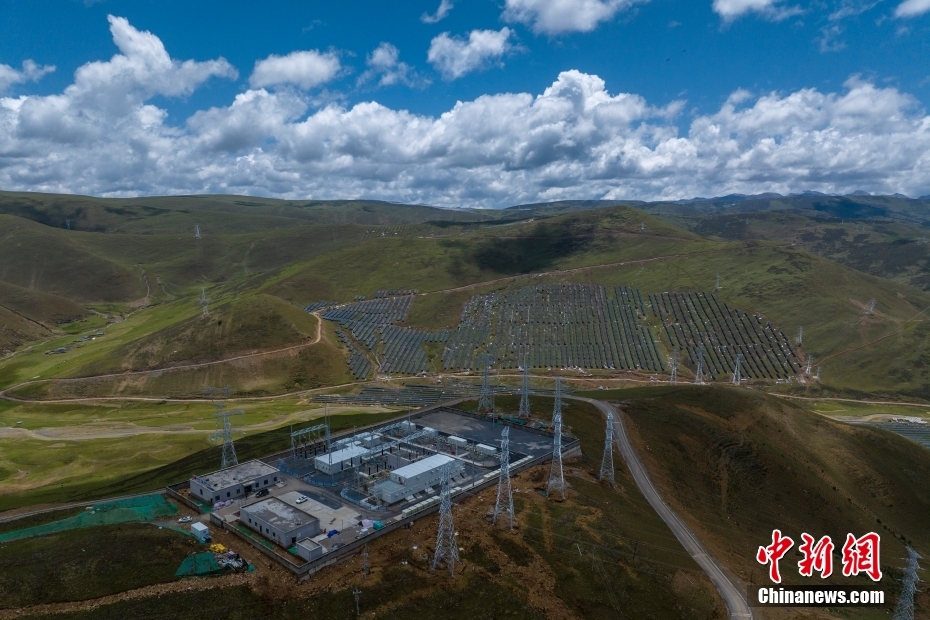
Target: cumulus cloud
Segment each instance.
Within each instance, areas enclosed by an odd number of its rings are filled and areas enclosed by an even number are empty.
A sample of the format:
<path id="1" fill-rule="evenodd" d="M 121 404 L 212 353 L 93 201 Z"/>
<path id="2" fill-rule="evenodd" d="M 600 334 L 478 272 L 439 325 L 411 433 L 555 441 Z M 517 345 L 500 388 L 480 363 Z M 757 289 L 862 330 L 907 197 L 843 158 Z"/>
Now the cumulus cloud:
<path id="1" fill-rule="evenodd" d="M 253 72 L 249 79 L 250 85 L 254 88 L 262 88 L 287 84 L 295 85 L 304 90 L 309 90 L 334 78 L 340 72 L 341 64 L 337 55 L 331 52 L 323 53 L 313 50 L 308 51 L 296 51 L 284 56 L 272 55 L 265 59 L 256 62 Z"/>
<path id="2" fill-rule="evenodd" d="M 110 195 L 221 193 L 261 194 L 291 198 L 375 198 L 452 206 L 497 206 L 567 198 L 662 199 L 741 193 L 805 191 L 930 194 L 930 118 L 911 95 L 857 78 L 848 80 L 839 93 L 807 89 L 786 93 L 735 92 L 718 110 L 682 121 L 683 101 L 656 106 L 637 94 L 611 92 L 600 77 L 572 70 L 561 72 L 543 92 L 490 94 L 458 103 L 436 117 L 395 109 L 374 102 L 316 105 L 308 94 L 295 89 L 268 90 L 258 87 L 239 94 L 230 104 L 199 111 L 181 124 L 169 124 L 167 112 L 150 102 L 157 95 L 186 92 L 212 75 L 230 75 L 232 69 L 222 61 L 182 62 L 161 55 L 161 43 L 142 37 L 146 44 L 123 44 L 111 61 L 84 65 L 75 74 L 75 82 L 58 95 L 0 97 L 0 188 Z"/>
<path id="3" fill-rule="evenodd" d="M 905 0 L 895 9 L 895 17 L 915 17 L 930 12 L 930 0 Z"/>
<path id="4" fill-rule="evenodd" d="M 488 30 L 472 30 L 467 39 L 450 36 L 447 32 L 439 35 L 432 40 L 427 56 L 428 62 L 448 80 L 453 80 L 473 71 L 483 68 L 500 59 L 508 52 L 512 50 L 510 39 L 513 32 L 505 26 L 500 31 Z"/>
<path id="5" fill-rule="evenodd" d="M 17 70 L 8 65 L 0 63 L 0 94 L 14 84 L 39 81 L 44 75 L 55 71 L 55 66 L 40 66 L 32 60 L 25 60 L 22 64 L 22 70 Z"/>
<path id="6" fill-rule="evenodd" d="M 755 13 L 774 21 L 779 21 L 803 12 L 799 7 L 782 5 L 780 0 L 714 0 L 712 9 L 728 22 L 748 13 Z"/>
<path id="7" fill-rule="evenodd" d="M 450 0 L 441 0 L 441 2 L 435 13 L 432 15 L 425 13 L 420 18 L 423 23 L 437 23 L 446 17 L 453 8 L 453 2 Z"/>
<path id="8" fill-rule="evenodd" d="M 534 32 L 555 35 L 570 32 L 588 32 L 594 30 L 601 22 L 610 20 L 620 11 L 629 8 L 637 2 L 648 2 L 648 0 L 506 0 L 505 10 L 503 16 L 505 20 L 527 24 Z"/>
<path id="9" fill-rule="evenodd" d="M 399 60 L 399 50 L 393 45 L 383 41 L 366 59 L 367 70 L 358 78 L 358 85 L 377 79 L 378 86 L 388 86 L 398 84 L 414 85 L 424 83 L 411 66 Z"/>

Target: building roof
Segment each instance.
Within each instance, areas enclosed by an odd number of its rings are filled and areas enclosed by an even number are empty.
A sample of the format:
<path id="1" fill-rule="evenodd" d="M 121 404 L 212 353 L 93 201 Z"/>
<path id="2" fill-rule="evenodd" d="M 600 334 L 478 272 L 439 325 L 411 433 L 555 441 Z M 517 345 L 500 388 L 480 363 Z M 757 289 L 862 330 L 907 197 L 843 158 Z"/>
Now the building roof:
<path id="1" fill-rule="evenodd" d="M 368 452 L 368 449 L 357 445 L 353 445 L 324 455 L 318 456 L 314 459 L 330 464 L 343 462 L 359 456 Z"/>
<path id="2" fill-rule="evenodd" d="M 214 490 L 227 488 L 240 484 L 248 484 L 255 480 L 279 472 L 276 468 L 257 460 L 253 460 L 235 466 L 198 477 L 198 481 Z"/>
<path id="3" fill-rule="evenodd" d="M 240 511 L 257 518 L 283 531 L 288 532 L 314 521 L 318 521 L 315 517 L 295 506 L 288 504 L 274 497 L 250 505 L 242 507 Z"/>
<path id="4" fill-rule="evenodd" d="M 395 476 L 402 479 L 410 478 L 432 470 L 437 469 L 450 462 L 455 460 L 448 456 L 440 454 L 436 454 L 402 467 L 391 472 Z"/>

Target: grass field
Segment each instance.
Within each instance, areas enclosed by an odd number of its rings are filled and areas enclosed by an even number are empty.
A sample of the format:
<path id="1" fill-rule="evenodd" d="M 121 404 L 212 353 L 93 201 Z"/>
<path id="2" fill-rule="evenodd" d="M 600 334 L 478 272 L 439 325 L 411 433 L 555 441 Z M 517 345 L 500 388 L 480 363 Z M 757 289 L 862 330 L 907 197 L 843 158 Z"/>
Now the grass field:
<path id="1" fill-rule="evenodd" d="M 118 415 L 150 422 L 151 428 L 165 432 L 112 438 L 74 440 L 66 430 L 60 438 L 36 439 L 0 438 L 0 511 L 36 504 L 49 504 L 87 500 L 153 490 L 202 472 L 215 470 L 220 464 L 220 447 L 208 439 L 215 428 L 211 404 L 183 404 L 167 403 L 163 405 L 140 405 L 122 409 L 117 406 L 110 408 Z M 235 429 L 248 429 L 245 434 L 235 433 L 237 454 L 241 460 L 263 456 L 289 447 L 290 425 L 323 416 L 323 408 L 312 409 L 293 401 L 245 404 L 247 414 L 234 418 Z M 396 411 L 374 408 L 361 413 L 359 408 L 332 408 L 330 422 L 333 431 L 369 424 L 398 415 Z M 87 415 L 107 413 L 107 409 L 70 406 L 57 406 L 63 416 L 85 419 Z M 126 423 L 80 424 L 75 420 L 74 431 L 126 429 Z M 30 422 L 39 426 L 48 414 L 40 406 L 25 406 L 26 411 L 36 412 Z M 171 433 L 164 425 L 169 421 L 172 426 L 192 427 L 194 431 L 177 430 Z M 0 413 L 5 420 L 9 412 Z"/>
<path id="2" fill-rule="evenodd" d="M 828 534 L 836 541 L 844 541 L 847 533 L 863 534 L 873 530 L 882 535 L 882 571 L 893 577 L 887 584 L 893 589 L 901 572 L 905 543 L 919 550 L 930 550 L 930 538 L 923 523 L 930 504 L 930 487 L 925 483 L 930 472 L 930 452 L 892 433 L 837 423 L 786 402 L 746 390 L 683 388 L 647 388 L 612 392 L 598 391 L 596 397 L 620 399 L 632 440 L 665 500 L 688 522 L 710 553 L 746 583 L 759 583 L 764 575 L 754 558 L 757 547 L 771 541 L 771 530 L 778 528 L 798 541 L 803 531 L 818 537 Z M 804 583 L 794 569 L 783 576 L 786 583 Z M 836 582 L 851 582 L 834 574 Z"/>
<path id="3" fill-rule="evenodd" d="M 169 529 L 162 529 L 146 524 L 122 524 L 81 529 L 0 544 L 0 610 L 44 603 L 86 600 L 175 579 L 174 574 L 181 562 L 189 553 L 202 550 L 203 546 L 191 537 Z"/>

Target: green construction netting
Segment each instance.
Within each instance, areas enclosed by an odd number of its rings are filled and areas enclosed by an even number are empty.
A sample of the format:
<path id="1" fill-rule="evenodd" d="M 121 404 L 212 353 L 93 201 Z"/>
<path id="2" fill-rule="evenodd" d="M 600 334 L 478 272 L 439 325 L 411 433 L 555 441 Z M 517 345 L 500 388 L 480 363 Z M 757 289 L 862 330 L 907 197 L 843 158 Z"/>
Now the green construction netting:
<path id="1" fill-rule="evenodd" d="M 218 564 L 213 553 L 207 552 L 187 556 L 182 562 L 175 574 L 176 577 L 184 577 L 213 575 L 223 573 L 224 569 Z"/>
<path id="2" fill-rule="evenodd" d="M 66 531 L 79 528 L 133 522 L 145 522 L 178 514 L 178 507 L 161 495 L 148 495 L 144 496 L 99 503 L 93 506 L 78 515 L 62 520 L 0 534 L 0 542 L 4 542 Z"/>

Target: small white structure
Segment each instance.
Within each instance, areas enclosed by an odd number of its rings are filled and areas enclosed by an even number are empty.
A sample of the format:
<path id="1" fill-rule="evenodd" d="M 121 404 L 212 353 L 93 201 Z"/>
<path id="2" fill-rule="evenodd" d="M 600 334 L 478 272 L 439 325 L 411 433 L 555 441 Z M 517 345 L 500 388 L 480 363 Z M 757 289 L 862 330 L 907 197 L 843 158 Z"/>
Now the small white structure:
<path id="1" fill-rule="evenodd" d="M 321 544 L 309 538 L 297 541 L 297 552 L 298 556 L 308 561 L 314 560 L 322 556 L 325 552 L 325 550 Z"/>
<path id="2" fill-rule="evenodd" d="M 410 421 L 402 421 L 400 424 L 400 430 L 405 434 L 413 433 L 416 429 L 416 424 Z"/>
<path id="3" fill-rule="evenodd" d="M 338 473 L 346 469 L 350 469 L 361 464 L 361 456 L 369 451 L 360 445 L 351 445 L 342 449 L 319 456 L 314 459 L 314 465 L 317 470 L 330 475 Z"/>
<path id="4" fill-rule="evenodd" d="M 275 497 L 272 497 L 250 505 L 241 507 L 239 521 L 257 531 L 267 538 L 284 547 L 288 547 L 295 544 L 300 540 L 317 535 L 320 531 L 320 520 L 296 506 Z"/>
<path id="5" fill-rule="evenodd" d="M 376 447 L 381 444 L 381 437 L 377 433 L 366 432 L 361 434 L 356 437 L 360 441 L 363 446 L 367 448 L 371 448 Z"/>
<path id="6" fill-rule="evenodd" d="M 202 523 L 198 522 L 191 523 L 191 533 L 196 539 L 202 543 L 206 543 L 212 540 L 208 527 Z"/>
<path id="7" fill-rule="evenodd" d="M 481 454 L 489 456 L 493 456 L 497 455 L 498 451 L 496 447 L 484 444 L 476 444 L 476 451 Z"/>
<path id="8" fill-rule="evenodd" d="M 449 463 L 452 468 L 452 476 L 458 475 L 463 469 L 462 462 L 442 454 L 436 454 L 390 472 L 390 479 L 380 482 L 373 487 L 372 493 L 379 497 L 386 503 L 391 504 L 425 490 L 430 487 L 439 483 L 441 479 L 441 468 Z"/>
<path id="9" fill-rule="evenodd" d="M 437 430 L 433 428 L 424 426 L 421 430 L 426 436 L 431 437 L 436 437 L 438 434 Z"/>
<path id="10" fill-rule="evenodd" d="M 273 485 L 283 479 L 281 473 L 275 468 L 257 460 L 253 460 L 248 462 L 201 476 L 196 476 L 190 479 L 190 494 L 195 497 L 211 504 L 232 499 L 241 499 L 253 491 Z"/>
<path id="11" fill-rule="evenodd" d="M 446 440 L 452 445 L 458 448 L 465 448 L 468 444 L 468 440 L 460 437 L 449 435 Z"/>

